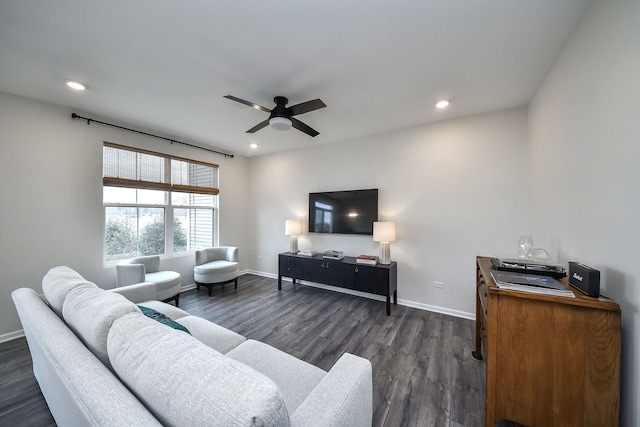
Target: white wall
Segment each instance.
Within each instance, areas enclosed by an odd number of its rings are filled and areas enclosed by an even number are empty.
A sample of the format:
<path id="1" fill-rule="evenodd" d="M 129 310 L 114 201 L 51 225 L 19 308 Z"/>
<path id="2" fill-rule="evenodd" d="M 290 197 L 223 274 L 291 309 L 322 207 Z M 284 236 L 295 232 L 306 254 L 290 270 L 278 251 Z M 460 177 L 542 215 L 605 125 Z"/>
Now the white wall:
<path id="1" fill-rule="evenodd" d="M 250 247 L 257 251 L 250 255 L 255 270 L 277 274 L 277 253 L 288 251 L 288 237 L 284 235 L 285 219 L 307 219 L 308 192 L 373 188 L 379 188 L 380 220 L 395 221 L 397 228 L 397 241 L 391 244 L 391 257 L 398 262 L 398 297 L 404 304 L 475 318 L 475 256 L 499 253 L 516 253 L 518 236 L 526 231 L 526 110 L 518 109 L 455 120 L 317 147 L 303 139 L 300 144 L 309 148 L 250 159 L 249 169 L 250 183 Z M 330 249 L 343 250 L 346 255 L 379 254 L 378 246 L 371 237 L 306 234 L 299 239 L 300 248 L 313 248 L 319 251 Z M 434 289 L 433 281 L 444 281 L 445 289 Z"/>
<path id="2" fill-rule="evenodd" d="M 640 376 L 638 365 L 640 358 L 640 289 L 639 251 L 636 244 L 640 242 L 640 118 L 640 3 L 636 0 L 596 0 L 591 6 L 531 104 L 529 117 L 530 139 L 529 153 L 531 226 L 535 240 L 553 249 L 554 255 L 564 262 L 571 260 L 579 261 L 601 270 L 601 292 L 622 305 L 622 426 L 636 426 L 640 424 L 639 388 Z"/>
<path id="3" fill-rule="evenodd" d="M 226 159 L 212 153 L 96 124 L 88 125 L 84 122 L 71 120 L 72 111 L 4 93 L 0 93 L 0 211 L 0 225 L 2 244 L 0 291 L 0 338 L 21 329 L 10 294 L 15 289 L 25 286 L 41 291 L 41 279 L 50 268 L 59 265 L 67 265 L 103 288 L 115 287 L 115 268 L 103 268 L 102 145 L 104 140 L 220 164 L 220 203 L 222 210 L 220 217 L 220 243 L 246 247 L 247 158 Z M 163 265 L 180 272 L 186 285 L 193 283 L 194 255 L 186 256 L 162 261 Z M 241 269 L 247 269 L 246 261 L 242 260 Z"/>

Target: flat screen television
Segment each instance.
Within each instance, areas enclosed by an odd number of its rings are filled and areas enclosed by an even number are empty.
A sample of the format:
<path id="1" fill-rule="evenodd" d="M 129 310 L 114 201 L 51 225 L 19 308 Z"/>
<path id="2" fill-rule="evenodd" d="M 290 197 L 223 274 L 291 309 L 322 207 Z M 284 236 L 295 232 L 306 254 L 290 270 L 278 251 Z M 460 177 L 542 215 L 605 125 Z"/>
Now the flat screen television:
<path id="1" fill-rule="evenodd" d="M 338 191 L 309 193 L 309 233 L 324 233 L 373 235 L 373 223 L 378 221 L 378 189 L 368 189 L 364 190 Z"/>

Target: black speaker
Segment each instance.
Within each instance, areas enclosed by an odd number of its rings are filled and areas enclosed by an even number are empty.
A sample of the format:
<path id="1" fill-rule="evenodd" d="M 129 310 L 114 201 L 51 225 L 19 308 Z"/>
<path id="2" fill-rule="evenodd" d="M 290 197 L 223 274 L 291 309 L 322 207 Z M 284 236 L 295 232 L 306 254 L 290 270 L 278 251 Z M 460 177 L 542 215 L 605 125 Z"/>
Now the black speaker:
<path id="1" fill-rule="evenodd" d="M 576 262 L 569 262 L 569 284 L 583 293 L 591 297 L 599 297 L 600 283 L 600 272 L 586 265 Z"/>

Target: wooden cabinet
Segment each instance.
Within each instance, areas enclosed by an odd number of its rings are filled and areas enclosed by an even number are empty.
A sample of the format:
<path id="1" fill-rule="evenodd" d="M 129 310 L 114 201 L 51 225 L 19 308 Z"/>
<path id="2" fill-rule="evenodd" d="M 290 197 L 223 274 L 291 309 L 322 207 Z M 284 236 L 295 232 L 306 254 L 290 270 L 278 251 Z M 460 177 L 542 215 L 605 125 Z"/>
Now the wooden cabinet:
<path id="1" fill-rule="evenodd" d="M 391 298 L 393 297 L 393 303 L 397 305 L 397 265 L 395 261 L 388 265 L 369 265 L 357 263 L 355 257 L 346 257 L 341 260 L 328 260 L 319 255 L 311 257 L 297 255 L 290 253 L 281 253 L 279 257 L 278 290 L 282 289 L 282 277 L 291 277 L 293 281 L 302 280 L 334 286 L 379 295 L 385 296 L 387 315 L 390 315 Z"/>
<path id="2" fill-rule="evenodd" d="M 486 427 L 493 426 L 505 419 L 532 426 L 619 426 L 621 334 L 621 314 L 619 305 L 604 297 L 590 298 L 574 290 L 575 298 L 534 294 L 498 289 L 491 275 L 492 265 L 489 257 L 477 257 L 475 357 L 486 361 Z M 561 279 L 561 283 L 568 287 L 567 279 Z"/>

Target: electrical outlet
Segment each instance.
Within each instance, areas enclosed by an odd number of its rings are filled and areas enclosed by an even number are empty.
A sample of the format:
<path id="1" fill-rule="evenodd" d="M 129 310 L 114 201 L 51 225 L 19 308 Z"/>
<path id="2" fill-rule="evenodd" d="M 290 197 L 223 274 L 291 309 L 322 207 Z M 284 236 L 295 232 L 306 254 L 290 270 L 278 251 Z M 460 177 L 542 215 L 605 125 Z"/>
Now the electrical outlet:
<path id="1" fill-rule="evenodd" d="M 262 256 L 261 255 L 257 255 L 257 260 L 261 260 L 262 258 Z"/>
<path id="2" fill-rule="evenodd" d="M 433 284 L 434 288 L 444 289 L 444 283 L 440 281 L 434 281 Z"/>

